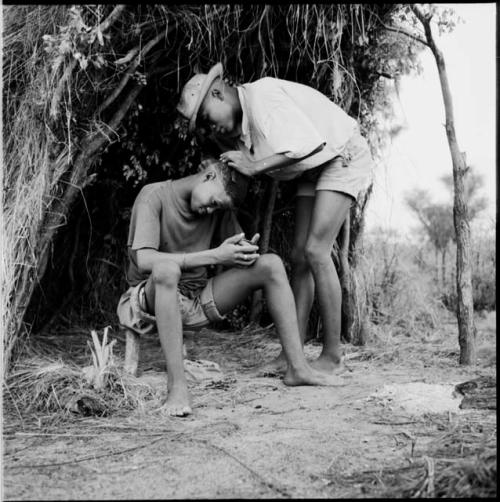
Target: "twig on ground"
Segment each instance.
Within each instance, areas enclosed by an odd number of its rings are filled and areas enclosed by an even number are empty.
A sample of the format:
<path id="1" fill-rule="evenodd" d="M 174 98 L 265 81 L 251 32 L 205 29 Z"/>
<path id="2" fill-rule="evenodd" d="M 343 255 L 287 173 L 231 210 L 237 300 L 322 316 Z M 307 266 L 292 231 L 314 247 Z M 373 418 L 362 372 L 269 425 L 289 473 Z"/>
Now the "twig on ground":
<path id="1" fill-rule="evenodd" d="M 410 421 L 400 422 L 382 421 L 371 421 L 372 424 L 383 425 L 389 425 L 393 426 L 406 425 L 419 423 L 419 421 Z"/>
<path id="2" fill-rule="evenodd" d="M 94 455 L 82 457 L 66 461 L 60 462 L 41 464 L 15 465 L 10 467 L 9 466 L 9 470 L 18 469 L 30 469 L 52 467 L 74 464 L 96 459 L 119 455 L 144 448 L 152 445 L 162 440 L 163 439 L 172 440 L 175 438 L 169 438 L 162 435 L 162 436 L 155 439 L 149 442 L 129 448 L 113 452 L 111 452 L 99 455 Z M 179 436 L 183 435 L 180 432 L 178 435 Z"/>
<path id="3" fill-rule="evenodd" d="M 276 492 L 286 497 L 290 498 L 291 496 L 286 489 L 278 486 L 274 483 L 265 479 L 262 475 L 250 467 L 233 454 L 222 447 L 216 445 L 206 440 L 191 438 L 191 440 L 204 444 L 228 456 L 234 460 L 244 468 L 256 477 L 262 484 Z"/>

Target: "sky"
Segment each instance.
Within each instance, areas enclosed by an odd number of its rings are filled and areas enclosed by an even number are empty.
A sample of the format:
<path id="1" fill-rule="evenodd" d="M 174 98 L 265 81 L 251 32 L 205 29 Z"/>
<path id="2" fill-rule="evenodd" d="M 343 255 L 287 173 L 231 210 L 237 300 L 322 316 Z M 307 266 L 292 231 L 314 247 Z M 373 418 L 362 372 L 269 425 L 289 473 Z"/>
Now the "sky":
<path id="1" fill-rule="evenodd" d="M 427 190 L 432 201 L 446 202 L 450 196 L 440 179 L 443 174 L 452 173 L 452 164 L 444 127 L 445 119 L 444 108 L 436 64 L 430 49 L 425 49 L 420 56 L 423 69 L 422 75 L 401 77 L 400 100 L 395 102 L 397 113 L 406 121 L 407 127 L 393 139 L 381 162 L 376 168 L 373 194 L 366 210 L 366 230 L 380 227 L 397 229 L 400 234 L 407 235 L 420 225 L 404 204 L 405 193 L 415 187 Z M 491 224 L 496 214 L 496 4 L 492 3 L 470 4 L 449 4 L 464 21 L 449 34 L 437 35 L 437 43 L 444 55 L 453 101 L 457 138 L 460 149 L 466 152 L 468 162 L 485 177 L 484 194 L 490 203 L 480 219 L 486 224 Z"/>

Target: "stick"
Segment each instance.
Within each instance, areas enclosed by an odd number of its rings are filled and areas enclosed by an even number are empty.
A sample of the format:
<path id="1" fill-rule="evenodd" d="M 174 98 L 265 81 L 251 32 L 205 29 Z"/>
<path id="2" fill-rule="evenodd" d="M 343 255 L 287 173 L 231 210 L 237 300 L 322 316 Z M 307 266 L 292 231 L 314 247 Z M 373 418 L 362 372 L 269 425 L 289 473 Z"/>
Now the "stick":
<path id="1" fill-rule="evenodd" d="M 283 488 L 278 487 L 272 482 L 266 480 L 263 476 L 253 469 L 247 465 L 237 457 L 228 451 L 221 447 L 213 444 L 206 440 L 192 438 L 193 441 L 200 442 L 230 457 L 256 477 L 261 483 L 276 492 L 289 498 L 292 496 Z"/>
<path id="2" fill-rule="evenodd" d="M 381 425 L 405 425 L 419 423 L 418 421 L 412 421 L 400 422 L 380 421 L 371 421 L 371 423 Z"/>
<path id="3" fill-rule="evenodd" d="M 51 463 L 43 464 L 37 464 L 13 466 L 8 469 L 27 469 L 40 468 L 51 467 L 74 464 L 83 462 L 88 460 L 92 460 L 119 455 L 147 447 L 152 445 L 164 439 L 172 440 L 174 438 L 166 438 L 165 436 L 161 436 L 147 443 L 114 452 L 97 455 L 82 457 L 66 461 L 60 462 Z M 183 435 L 180 432 L 178 435 L 179 436 Z"/>
<path id="4" fill-rule="evenodd" d="M 13 436 L 38 437 L 62 437 L 62 438 L 66 437 L 70 438 L 71 437 L 87 437 L 96 438 L 95 434 L 84 434 L 50 433 L 41 433 L 33 432 L 35 433 L 25 432 L 15 432 Z M 159 436 L 163 434 L 158 432 L 157 433 L 147 434 L 136 434 L 136 436 L 141 436 L 150 437 Z M 114 433 L 106 434 L 100 434 L 99 437 L 115 435 L 116 434 L 121 434 L 118 432 Z"/>

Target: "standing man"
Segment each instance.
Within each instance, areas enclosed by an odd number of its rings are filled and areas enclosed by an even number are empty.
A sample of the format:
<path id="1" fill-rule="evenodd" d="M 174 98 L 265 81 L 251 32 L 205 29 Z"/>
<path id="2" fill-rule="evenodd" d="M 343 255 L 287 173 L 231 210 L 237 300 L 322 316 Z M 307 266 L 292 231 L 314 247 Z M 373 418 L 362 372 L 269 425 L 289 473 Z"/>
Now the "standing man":
<path id="1" fill-rule="evenodd" d="M 265 173 L 277 180 L 298 179 L 294 240 L 292 254 L 292 285 L 296 306 L 301 339 L 303 344 L 315 293 L 317 294 L 324 331 L 324 345 L 319 358 L 311 364 L 317 369 L 331 374 L 342 369 L 340 339 L 341 317 L 341 288 L 337 272 L 331 258 L 331 250 L 352 203 L 370 180 L 373 162 L 367 142 L 360 134 L 358 123 L 320 92 L 306 85 L 268 77 L 234 87 L 227 85 L 222 78 L 222 66 L 219 62 L 206 74 L 196 74 L 184 86 L 177 109 L 189 122 L 189 130 L 201 129 L 211 132 L 213 140 L 224 147 L 220 159 L 239 172 L 250 177 Z M 277 367 L 283 367 L 284 353 L 275 362 Z"/>

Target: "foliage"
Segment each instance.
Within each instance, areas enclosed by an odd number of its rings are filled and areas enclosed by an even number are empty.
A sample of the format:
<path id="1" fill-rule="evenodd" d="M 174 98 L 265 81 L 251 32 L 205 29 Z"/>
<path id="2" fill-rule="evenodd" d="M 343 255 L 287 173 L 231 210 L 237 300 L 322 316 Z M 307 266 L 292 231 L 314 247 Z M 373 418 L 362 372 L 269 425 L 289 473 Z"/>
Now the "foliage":
<path id="1" fill-rule="evenodd" d="M 439 321 L 439 310 L 441 306 L 438 293 L 432 277 L 426 273 L 417 257 L 420 254 L 413 244 L 404 241 L 395 233 L 378 229 L 367 234 L 363 240 L 363 253 L 360 258 L 360 267 L 364 280 L 371 323 L 378 325 L 383 325 L 386 330 L 391 330 L 396 334 L 403 334 L 409 336 L 423 333 L 435 328 Z"/>
<path id="2" fill-rule="evenodd" d="M 496 248 L 494 224 L 491 221 L 490 224 L 483 225 L 475 224 L 471 226 L 471 235 L 472 249 L 471 253 L 472 265 L 472 290 L 474 311 L 491 311 L 496 309 Z M 454 268 L 456 264 L 452 263 L 452 279 L 446 284 L 446 288 L 441 293 L 442 300 L 446 307 L 452 311 L 456 311 L 457 299 Z M 455 252 L 453 244 L 451 255 Z"/>
<path id="3" fill-rule="evenodd" d="M 437 203 L 431 200 L 427 192 L 422 189 L 416 188 L 406 193 L 405 200 L 408 206 L 418 218 L 435 250 L 442 255 L 443 269 L 446 265 L 445 260 L 450 242 L 456 243 L 456 234 L 453 219 L 453 202 Z M 464 197 L 467 208 L 467 220 L 471 223 L 487 206 L 487 198 L 481 195 L 481 190 L 484 185 L 484 177 L 479 173 L 469 168 L 464 178 Z M 453 174 L 441 176 L 441 180 L 449 191 L 450 199 L 453 199 Z M 445 281 L 443 270 L 443 282 Z"/>
<path id="4" fill-rule="evenodd" d="M 439 251 L 445 250 L 453 237 L 454 233 L 452 214 L 452 209 L 449 204 L 435 203 L 431 202 L 426 191 L 421 189 L 415 189 L 407 193 L 405 200 L 408 206 L 416 215 L 421 223 L 424 227 L 428 237 L 435 248 Z"/>

